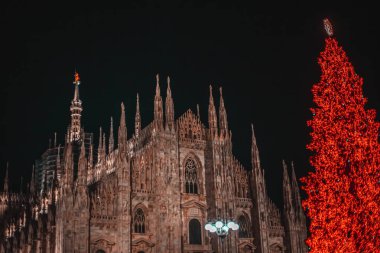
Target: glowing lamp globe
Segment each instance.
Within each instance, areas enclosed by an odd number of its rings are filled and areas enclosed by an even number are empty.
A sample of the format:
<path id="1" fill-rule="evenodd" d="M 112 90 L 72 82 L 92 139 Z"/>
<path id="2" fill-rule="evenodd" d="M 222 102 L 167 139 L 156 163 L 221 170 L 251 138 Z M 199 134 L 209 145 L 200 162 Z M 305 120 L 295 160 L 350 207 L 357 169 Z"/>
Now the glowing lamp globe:
<path id="1" fill-rule="evenodd" d="M 222 230 L 226 232 L 228 232 L 229 229 L 228 226 L 227 227 L 226 225 L 222 227 Z"/>
<path id="2" fill-rule="evenodd" d="M 233 227 L 232 226 L 232 230 L 236 231 L 237 230 L 239 229 L 239 225 L 235 223 Z"/>
<path id="3" fill-rule="evenodd" d="M 228 228 L 232 229 L 234 227 L 235 223 L 233 221 L 229 221 L 231 222 L 228 222 L 227 227 L 228 225 Z"/>
<path id="4" fill-rule="evenodd" d="M 215 223 L 215 227 L 219 229 L 220 228 L 222 228 L 224 224 L 222 223 L 224 222 L 218 221 Z"/>
<path id="5" fill-rule="evenodd" d="M 205 227 L 206 230 L 211 231 L 211 230 L 213 226 L 210 224 L 206 224 Z"/>
<path id="6" fill-rule="evenodd" d="M 217 231 L 217 228 L 213 226 L 212 225 L 209 231 L 213 233 Z"/>

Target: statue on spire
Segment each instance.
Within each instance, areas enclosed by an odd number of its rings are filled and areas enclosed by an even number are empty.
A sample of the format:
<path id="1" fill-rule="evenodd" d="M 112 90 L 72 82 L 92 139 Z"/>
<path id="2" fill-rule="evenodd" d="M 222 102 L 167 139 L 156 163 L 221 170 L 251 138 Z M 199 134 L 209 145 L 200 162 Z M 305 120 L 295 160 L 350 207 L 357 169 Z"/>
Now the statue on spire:
<path id="1" fill-rule="evenodd" d="M 325 18 L 323 21 L 324 25 L 324 28 L 328 36 L 331 37 L 333 36 L 334 30 L 333 32 L 333 27 L 331 23 L 328 18 Z"/>
<path id="2" fill-rule="evenodd" d="M 80 83 L 80 79 L 79 74 L 76 70 L 74 76 L 74 84 L 75 84 L 79 85 Z"/>

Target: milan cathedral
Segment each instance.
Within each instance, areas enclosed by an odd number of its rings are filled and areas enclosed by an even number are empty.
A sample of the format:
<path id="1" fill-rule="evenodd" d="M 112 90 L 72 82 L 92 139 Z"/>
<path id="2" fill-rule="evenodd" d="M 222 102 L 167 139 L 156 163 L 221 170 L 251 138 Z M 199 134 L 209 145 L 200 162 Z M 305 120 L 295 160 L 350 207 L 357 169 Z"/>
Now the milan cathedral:
<path id="1" fill-rule="evenodd" d="M 93 134 L 85 132 L 81 123 L 83 107 L 79 94 L 80 79 L 76 72 L 74 84 L 75 89 L 70 108 L 71 118 L 64 145 L 57 145 L 56 140 L 33 170 L 32 177 L 27 193 L 16 193 L 9 190 L 8 167 L 5 176 L 3 190 L 0 194 L 0 252 L 77 253 L 184 253 L 216 252 L 303 253 L 308 251 L 305 241 L 307 235 L 306 220 L 302 207 L 299 190 L 293 164 L 289 175 L 287 164 L 283 161 L 283 211 L 278 209 L 267 194 L 264 172 L 260 164 L 259 153 L 252 125 L 251 168 L 244 168 L 232 153 L 232 134 L 228 127 L 227 114 L 221 89 L 218 115 L 214 102 L 212 87 L 210 86 L 208 113 L 208 127 L 201 122 L 199 112 L 193 113 L 190 109 L 175 120 L 174 105 L 169 77 L 167 83 L 165 104 L 161 95 L 159 77 L 156 75 L 156 91 L 154 99 L 154 120 L 143 129 L 137 94 L 134 134 L 128 139 L 124 107 L 121 103 L 121 114 L 118 128 L 115 134 L 112 117 L 107 139 L 104 130 L 100 129 L 99 140 L 95 149 Z M 216 218 L 231 219 L 239 224 L 239 229 L 232 232 L 223 240 L 204 229 L 205 223 Z"/>

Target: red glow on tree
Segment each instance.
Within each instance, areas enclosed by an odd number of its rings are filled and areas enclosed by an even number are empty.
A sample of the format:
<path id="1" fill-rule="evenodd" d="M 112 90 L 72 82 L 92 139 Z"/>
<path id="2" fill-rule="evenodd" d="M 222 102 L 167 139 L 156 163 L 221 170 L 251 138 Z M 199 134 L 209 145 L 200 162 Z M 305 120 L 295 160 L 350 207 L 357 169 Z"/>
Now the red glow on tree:
<path id="1" fill-rule="evenodd" d="M 312 120 L 308 121 L 308 125 L 312 128 L 311 143 L 306 147 L 313 152 L 310 162 L 315 171 L 309 173 L 302 181 L 308 198 L 302 203 L 310 220 L 310 236 L 306 241 L 312 252 L 324 253 L 339 252 L 380 252 L 380 146 L 378 140 L 380 124 L 375 121 L 376 111 L 365 109 L 366 100 L 363 96 L 363 79 L 356 74 L 352 65 L 342 48 L 338 44 L 337 40 L 333 37 L 331 25 L 328 21 L 324 23 L 330 26 L 330 37 L 325 39 L 325 49 L 320 55 L 318 62 L 322 71 L 320 82 L 314 85 L 312 89 L 313 97 L 316 107 L 311 109 L 313 116 Z"/>

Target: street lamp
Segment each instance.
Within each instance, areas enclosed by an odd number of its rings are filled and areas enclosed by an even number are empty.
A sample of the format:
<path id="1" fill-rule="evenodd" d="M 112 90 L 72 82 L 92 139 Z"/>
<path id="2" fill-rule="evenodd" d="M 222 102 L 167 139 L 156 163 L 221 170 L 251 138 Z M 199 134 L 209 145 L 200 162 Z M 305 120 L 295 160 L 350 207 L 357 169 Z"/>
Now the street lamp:
<path id="1" fill-rule="evenodd" d="M 218 219 L 217 220 L 211 221 L 206 224 L 205 227 L 206 230 L 212 233 L 216 233 L 222 240 L 227 236 L 230 229 L 235 231 L 239 229 L 239 225 L 232 220 Z"/>
<path id="2" fill-rule="evenodd" d="M 230 229 L 234 231 L 238 230 L 239 229 L 239 225 L 233 221 L 232 220 L 220 219 L 220 218 L 209 222 L 205 225 L 205 229 L 210 232 L 212 233 L 216 233 L 216 235 L 220 238 L 222 251 L 224 252 L 224 247 L 223 243 L 224 239 L 228 234 Z"/>

